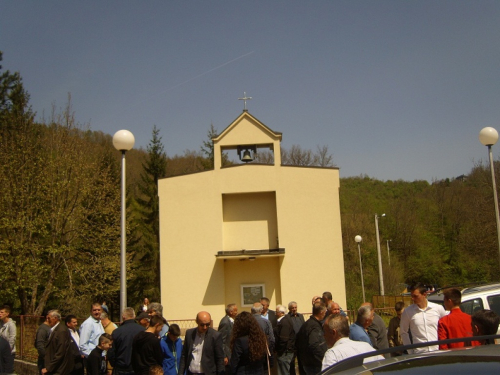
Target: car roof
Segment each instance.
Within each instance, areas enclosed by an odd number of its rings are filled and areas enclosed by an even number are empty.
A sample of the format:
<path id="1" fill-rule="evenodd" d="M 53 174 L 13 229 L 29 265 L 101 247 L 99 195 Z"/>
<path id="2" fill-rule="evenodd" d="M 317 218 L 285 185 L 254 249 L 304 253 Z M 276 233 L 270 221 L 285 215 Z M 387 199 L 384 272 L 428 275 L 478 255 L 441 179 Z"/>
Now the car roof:
<path id="1" fill-rule="evenodd" d="M 467 288 L 462 291 L 462 295 L 467 295 L 475 293 L 480 293 L 489 291 L 497 289 L 500 289 L 500 283 L 493 283 L 491 284 L 482 285 L 468 288 Z"/>
<path id="2" fill-rule="evenodd" d="M 435 301 L 443 301 L 443 292 L 445 289 L 454 287 L 458 289 L 461 289 L 462 297 L 471 295 L 476 293 L 481 294 L 489 291 L 493 291 L 498 289 L 500 292 L 500 283 L 487 283 L 489 284 L 475 285 L 470 287 L 458 286 L 453 286 L 441 288 L 434 292 L 428 295 L 428 300 L 432 302 Z"/>
<path id="3" fill-rule="evenodd" d="M 455 339 L 443 340 L 435 342 L 422 343 L 370 352 L 348 358 L 322 371 L 321 375 L 341 374 L 346 375 L 357 374 L 361 373 L 365 374 L 369 374 L 373 371 L 385 368 L 389 371 L 395 371 L 395 367 L 405 363 L 411 363 L 414 367 L 418 367 L 418 361 L 421 361 L 421 366 L 425 366 L 426 371 L 430 361 L 426 361 L 431 357 L 444 357 L 433 361 L 437 366 L 446 363 L 468 362 L 467 357 L 470 357 L 473 362 L 479 359 L 484 362 L 496 362 L 500 365 L 500 346 L 496 345 L 487 345 L 429 352 L 392 357 L 382 360 L 377 360 L 372 362 L 362 363 L 365 358 L 413 348 L 422 347 L 440 343 L 447 343 L 463 341 L 467 340 L 463 338 L 461 339 Z M 475 341 L 486 338 L 500 338 L 500 335 L 491 335 L 487 336 L 474 337 Z"/>

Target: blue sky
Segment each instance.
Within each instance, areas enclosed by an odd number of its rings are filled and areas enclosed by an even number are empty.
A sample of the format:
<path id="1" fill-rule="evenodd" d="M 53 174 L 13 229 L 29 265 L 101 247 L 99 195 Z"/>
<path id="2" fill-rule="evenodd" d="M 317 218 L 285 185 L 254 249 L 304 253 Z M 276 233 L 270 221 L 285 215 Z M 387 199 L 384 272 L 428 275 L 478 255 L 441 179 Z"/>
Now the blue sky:
<path id="1" fill-rule="evenodd" d="M 248 104 L 249 112 L 273 130 L 283 133 L 282 147 L 289 148 L 295 143 L 309 150 L 327 144 L 343 177 L 365 174 L 383 180 L 442 179 L 468 173 L 476 162 L 487 159 L 487 149 L 478 142 L 478 132 L 486 126 L 500 127 L 500 1 L 295 1 L 49 1 L 2 1 L 0 15 L 0 48 L 4 53 L 3 68 L 20 72 L 31 95 L 31 104 L 39 116 L 50 113 L 52 104 L 63 107 L 70 92 L 77 121 L 110 134 L 124 128 L 134 132 L 137 147 L 147 147 L 154 124 L 159 128 L 168 155 L 182 154 L 186 149 L 198 150 L 212 122 L 220 132 L 241 113 L 243 91 L 253 98 Z M 500 151 L 499 144 L 493 148 L 496 159 Z"/>

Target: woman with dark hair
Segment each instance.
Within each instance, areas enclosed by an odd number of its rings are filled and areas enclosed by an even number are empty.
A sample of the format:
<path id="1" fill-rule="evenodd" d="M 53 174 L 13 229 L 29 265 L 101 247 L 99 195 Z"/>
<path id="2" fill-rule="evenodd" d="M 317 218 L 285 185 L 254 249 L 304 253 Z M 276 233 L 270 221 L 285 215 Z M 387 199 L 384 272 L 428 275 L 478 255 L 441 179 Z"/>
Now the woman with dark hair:
<path id="1" fill-rule="evenodd" d="M 267 348 L 266 336 L 260 327 L 254 316 L 248 312 L 243 312 L 236 316 L 233 327 L 231 342 L 231 354 L 230 365 L 232 374 L 243 375 L 260 375 L 264 374 L 264 363 L 266 362 Z"/>

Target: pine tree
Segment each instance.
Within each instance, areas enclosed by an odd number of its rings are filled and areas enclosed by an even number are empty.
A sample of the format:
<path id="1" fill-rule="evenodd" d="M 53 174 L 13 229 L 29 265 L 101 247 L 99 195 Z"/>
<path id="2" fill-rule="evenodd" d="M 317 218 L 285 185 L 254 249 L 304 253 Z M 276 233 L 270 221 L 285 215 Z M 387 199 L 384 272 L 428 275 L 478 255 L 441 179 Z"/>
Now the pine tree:
<path id="1" fill-rule="evenodd" d="M 160 282 L 159 230 L 159 212 L 158 179 L 166 177 L 167 158 L 159 133 L 159 129 L 154 125 L 152 133 L 152 138 L 147 148 L 147 155 L 145 163 L 142 164 L 143 170 L 139 187 L 140 197 L 138 197 L 136 203 L 132 202 L 131 205 L 136 207 L 136 215 L 134 216 L 135 226 L 135 234 L 136 242 L 134 245 L 135 250 L 134 263 L 136 267 L 134 272 L 136 280 L 136 285 L 132 291 L 134 298 L 138 300 L 146 296 L 151 300 L 159 300 L 160 296 L 159 286 Z"/>
<path id="2" fill-rule="evenodd" d="M 214 145 L 212 139 L 218 136 L 218 131 L 214 126 L 212 122 L 209 130 L 207 133 L 207 140 L 203 141 L 203 145 L 200 148 L 202 153 L 205 157 L 202 160 L 202 165 L 205 170 L 214 170 Z M 231 164 L 226 153 L 222 153 L 222 166 L 226 166 Z"/>

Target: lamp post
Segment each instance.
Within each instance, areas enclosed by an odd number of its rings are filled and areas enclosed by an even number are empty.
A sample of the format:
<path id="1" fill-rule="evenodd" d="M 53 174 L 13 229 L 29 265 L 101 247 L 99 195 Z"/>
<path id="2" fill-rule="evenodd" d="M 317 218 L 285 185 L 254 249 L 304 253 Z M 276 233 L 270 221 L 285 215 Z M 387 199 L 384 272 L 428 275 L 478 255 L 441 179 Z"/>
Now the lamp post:
<path id="1" fill-rule="evenodd" d="M 389 243 L 393 240 L 387 240 L 387 244 L 388 260 L 388 264 L 390 267 L 390 250 Z"/>
<path id="2" fill-rule="evenodd" d="M 378 220 L 381 217 L 385 217 L 385 213 L 380 216 L 380 217 L 376 214 L 375 215 L 376 238 L 377 251 L 378 259 L 379 277 L 380 291 L 380 295 L 384 297 L 384 286 L 383 277 L 382 262 L 381 255 L 380 242 L 379 235 Z"/>
<path id="3" fill-rule="evenodd" d="M 121 173 L 121 241 L 120 264 L 120 317 L 122 316 L 122 312 L 127 306 L 126 266 L 126 166 L 125 153 L 133 148 L 135 141 L 134 135 L 129 130 L 118 130 L 113 137 L 113 145 L 117 150 L 122 152 Z"/>
<path id="4" fill-rule="evenodd" d="M 355 242 L 357 242 L 359 256 L 360 264 L 361 281 L 363 298 L 363 302 L 367 301 L 366 300 L 365 297 L 364 282 L 362 264 L 361 254 L 360 245 L 361 240 L 362 242 L 362 238 L 360 235 L 356 235 L 355 238 Z"/>
<path id="5" fill-rule="evenodd" d="M 498 241 L 499 247 L 499 254 L 500 252 L 500 221 L 498 201 L 497 194 L 495 177 L 493 156 L 491 146 L 495 144 L 498 140 L 498 132 L 494 128 L 490 127 L 485 127 L 480 131 L 479 135 L 479 139 L 482 144 L 488 147 L 490 165 L 492 180 L 493 193 L 495 209 L 496 220 Z"/>

